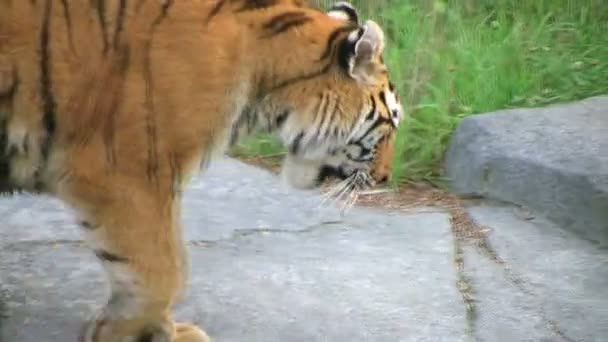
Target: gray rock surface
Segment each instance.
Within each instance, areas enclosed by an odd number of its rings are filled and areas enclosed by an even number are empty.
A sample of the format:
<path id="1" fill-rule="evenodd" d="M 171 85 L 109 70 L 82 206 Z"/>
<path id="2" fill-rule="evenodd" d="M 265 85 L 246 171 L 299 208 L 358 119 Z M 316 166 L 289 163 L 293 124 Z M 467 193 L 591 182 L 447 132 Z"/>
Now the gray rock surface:
<path id="1" fill-rule="evenodd" d="M 461 122 L 453 135 L 446 157 L 445 169 L 453 190 L 459 194 L 478 195 L 527 206 L 543 214 L 561 226 L 576 232 L 585 238 L 608 245 L 608 96 L 590 98 L 582 101 L 539 108 L 507 110 L 468 117 Z"/>
<path id="2" fill-rule="evenodd" d="M 437 336 L 454 341 L 466 341 L 465 315 L 455 283 L 456 272 L 453 266 L 453 243 L 447 214 L 438 212 L 395 215 L 375 210 L 357 209 L 342 218 L 335 209 L 319 210 L 320 199 L 317 193 L 291 190 L 279 184 L 273 175 L 232 160 L 222 160 L 215 164 L 202 179 L 197 179 L 186 194 L 184 214 L 192 271 L 187 297 L 177 308 L 177 317 L 201 324 L 216 341 L 435 341 Z M 69 210 L 53 199 L 24 197 L 1 200 L 0 301 L 4 305 L 0 333 L 3 342 L 59 342 L 74 341 L 80 325 L 102 302 L 105 291 L 100 268 L 88 250 L 83 247 Z"/>
<path id="3" fill-rule="evenodd" d="M 477 223 L 490 229 L 488 236 L 490 247 L 498 257 L 498 261 L 483 256 L 470 247 L 465 249 L 465 274 L 469 278 L 476 293 L 477 316 L 475 324 L 476 337 L 485 341 L 590 341 L 599 342 L 608 340 L 608 253 L 596 244 L 576 237 L 572 232 L 562 229 L 546 219 L 514 207 L 488 204 L 470 208 L 469 213 Z"/>

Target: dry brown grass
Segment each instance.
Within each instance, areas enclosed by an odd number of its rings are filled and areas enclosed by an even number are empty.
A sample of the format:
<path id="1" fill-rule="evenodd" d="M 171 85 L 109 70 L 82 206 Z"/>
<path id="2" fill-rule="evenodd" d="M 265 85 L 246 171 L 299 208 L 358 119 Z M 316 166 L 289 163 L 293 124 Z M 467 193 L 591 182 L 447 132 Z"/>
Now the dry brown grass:
<path id="1" fill-rule="evenodd" d="M 466 211 L 466 206 L 470 200 L 461 198 L 447 191 L 434 187 L 427 183 L 405 183 L 395 190 L 391 189 L 381 189 L 373 193 L 360 195 L 356 205 L 363 207 L 370 207 L 407 212 L 420 207 L 437 208 L 449 213 L 454 235 L 457 239 L 471 243 L 486 250 L 491 252 L 486 239 L 486 234 L 489 230 L 485 227 L 479 226 Z M 283 152 L 272 156 L 244 157 L 238 157 L 241 161 L 270 171 L 276 174 L 280 168 L 280 162 L 284 155 Z M 322 186 L 321 191 L 326 190 L 334 184 L 329 182 Z"/>

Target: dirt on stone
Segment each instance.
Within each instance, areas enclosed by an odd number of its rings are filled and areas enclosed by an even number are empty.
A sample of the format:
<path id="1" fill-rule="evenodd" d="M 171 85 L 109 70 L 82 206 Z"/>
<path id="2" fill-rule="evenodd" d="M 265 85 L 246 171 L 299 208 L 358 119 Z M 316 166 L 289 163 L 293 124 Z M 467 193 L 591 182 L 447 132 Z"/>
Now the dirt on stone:
<path id="1" fill-rule="evenodd" d="M 489 253 L 493 254 L 487 243 L 486 235 L 489 229 L 479 226 L 469 215 L 466 210 L 466 205 L 471 200 L 461 198 L 449 192 L 426 183 L 406 183 L 401 185 L 396 189 L 376 189 L 368 194 L 361 194 L 356 202 L 356 206 L 381 208 L 391 210 L 406 211 L 421 207 L 433 207 L 445 210 L 449 213 L 454 236 L 461 241 L 473 244 L 484 249 Z M 285 154 L 278 154 L 269 156 L 249 157 L 237 156 L 241 161 L 254 166 L 260 167 L 276 174 L 280 171 L 280 163 Z M 332 183 L 322 185 L 321 192 L 325 191 L 331 187 Z"/>

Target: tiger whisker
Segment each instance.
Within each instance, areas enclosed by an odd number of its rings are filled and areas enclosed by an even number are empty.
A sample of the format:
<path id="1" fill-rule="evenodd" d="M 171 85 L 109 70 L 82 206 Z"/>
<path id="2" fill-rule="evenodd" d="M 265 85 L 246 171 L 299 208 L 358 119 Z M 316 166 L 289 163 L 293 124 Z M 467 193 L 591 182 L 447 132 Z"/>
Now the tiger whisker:
<path id="1" fill-rule="evenodd" d="M 343 215 L 352 208 L 358 199 L 362 184 L 366 181 L 367 177 L 367 173 L 357 172 L 354 176 L 348 193 L 345 197 L 343 203 L 341 207 L 341 215 Z"/>
<path id="2" fill-rule="evenodd" d="M 320 208 L 330 202 L 339 207 L 341 215 L 343 215 L 355 205 L 364 189 L 373 183 L 368 172 L 354 172 L 352 175 L 333 186 L 326 192 L 322 195 L 322 200 L 319 206 Z"/>
<path id="3" fill-rule="evenodd" d="M 349 182 L 348 183 L 342 190 L 334 199 L 333 202 L 336 203 L 340 202 L 343 197 L 348 195 L 356 185 L 355 178 L 356 177 L 350 177 L 348 178 Z"/>
<path id="4" fill-rule="evenodd" d="M 351 181 L 350 177 L 333 186 L 325 193 L 323 194 L 321 203 L 319 204 L 319 208 L 323 206 L 328 202 L 332 200 L 336 195 L 342 193 L 349 185 Z"/>
<path id="5" fill-rule="evenodd" d="M 355 186 L 349 197 L 347 201 L 342 208 L 343 212 L 350 210 L 356 203 L 364 187 L 369 184 L 370 178 L 370 174 L 363 172 L 358 172 L 355 181 Z"/>
<path id="6" fill-rule="evenodd" d="M 343 215 L 344 215 L 350 210 L 353 208 L 359 198 L 359 196 L 358 192 L 355 192 L 350 201 L 343 206 L 342 211 Z"/>
<path id="7" fill-rule="evenodd" d="M 358 187 L 353 187 L 353 189 L 350 193 L 347 200 L 341 208 L 341 214 L 343 215 L 352 208 L 358 199 L 359 198 L 359 194 L 360 192 Z"/>
<path id="8" fill-rule="evenodd" d="M 330 188 L 327 192 L 322 195 L 323 199 L 326 200 L 332 197 L 337 193 L 341 191 L 345 187 L 347 186 L 350 181 L 350 177 L 348 178 L 343 180 Z"/>

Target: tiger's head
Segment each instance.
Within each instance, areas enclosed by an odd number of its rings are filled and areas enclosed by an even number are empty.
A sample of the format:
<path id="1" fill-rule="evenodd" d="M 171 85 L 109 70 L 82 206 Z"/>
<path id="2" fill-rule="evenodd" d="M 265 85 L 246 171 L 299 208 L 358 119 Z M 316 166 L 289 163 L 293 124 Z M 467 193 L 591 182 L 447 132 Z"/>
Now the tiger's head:
<path id="1" fill-rule="evenodd" d="M 367 187 L 389 180 L 392 170 L 395 136 L 403 114 L 402 108 L 383 59 L 385 40 L 383 30 L 373 21 L 359 22 L 359 16 L 355 8 L 347 2 L 338 2 L 328 12 L 312 11 L 290 11 L 286 9 L 273 15 L 264 27 L 281 33 L 279 40 L 286 39 L 279 44 L 291 42 L 289 48 L 270 52 L 282 57 L 273 60 L 273 69 L 285 68 L 278 83 L 268 97 L 273 104 L 273 111 L 279 113 L 274 119 L 278 124 L 279 135 L 289 152 L 283 162 L 281 174 L 288 184 L 297 188 L 312 188 L 320 185 L 327 177 L 334 176 L 341 179 L 362 175 Z M 298 65 L 307 65 L 305 69 Z"/>

